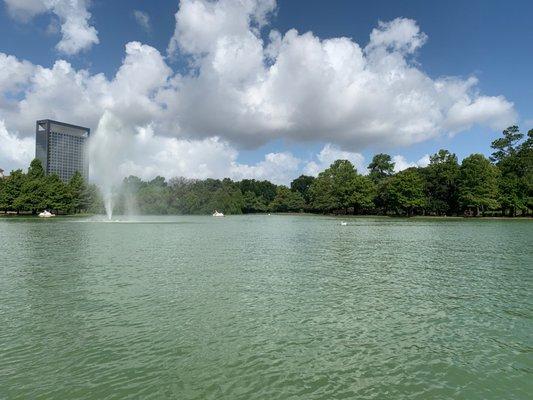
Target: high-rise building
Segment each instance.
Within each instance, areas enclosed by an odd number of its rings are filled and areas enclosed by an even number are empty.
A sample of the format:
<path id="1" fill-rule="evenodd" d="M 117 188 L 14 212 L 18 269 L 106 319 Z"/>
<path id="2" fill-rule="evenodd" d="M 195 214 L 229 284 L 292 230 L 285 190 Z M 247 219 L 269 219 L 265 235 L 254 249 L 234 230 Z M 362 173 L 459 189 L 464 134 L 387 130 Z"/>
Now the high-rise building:
<path id="1" fill-rule="evenodd" d="M 90 129 L 83 127 L 61 122 L 45 119 L 36 122 L 36 158 L 40 160 L 47 175 L 56 173 L 62 181 L 67 182 L 73 176 L 76 171 L 80 172 L 87 182 L 89 174 L 89 167 L 87 151 L 87 143 L 90 133 Z"/>

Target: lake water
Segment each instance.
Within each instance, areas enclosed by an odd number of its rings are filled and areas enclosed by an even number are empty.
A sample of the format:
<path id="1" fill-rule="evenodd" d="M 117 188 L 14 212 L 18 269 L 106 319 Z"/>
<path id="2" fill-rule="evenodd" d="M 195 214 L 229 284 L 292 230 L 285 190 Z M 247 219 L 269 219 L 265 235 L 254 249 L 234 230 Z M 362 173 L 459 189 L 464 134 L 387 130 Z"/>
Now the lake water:
<path id="1" fill-rule="evenodd" d="M 90 219 L 60 218 L 45 220 L 26 218 L 0 218 L 0 399 L 121 399 L 125 398 L 238 399 L 527 399 L 533 394 L 533 221 L 503 220 L 352 218 L 342 227 L 338 218 L 314 216 L 262 216 L 200 217 L 141 217 L 138 222 L 106 223 Z"/>

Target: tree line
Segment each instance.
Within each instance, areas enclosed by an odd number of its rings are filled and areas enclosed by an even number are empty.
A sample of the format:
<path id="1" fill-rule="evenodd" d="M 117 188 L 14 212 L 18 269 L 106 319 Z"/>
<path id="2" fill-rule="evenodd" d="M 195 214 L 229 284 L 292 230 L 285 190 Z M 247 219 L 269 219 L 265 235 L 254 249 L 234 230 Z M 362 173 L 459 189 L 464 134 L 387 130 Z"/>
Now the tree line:
<path id="1" fill-rule="evenodd" d="M 35 214 L 44 210 L 51 210 L 60 214 L 73 214 L 83 212 L 98 211 L 100 202 L 98 190 L 95 185 L 87 185 L 79 172 L 75 173 L 69 182 L 65 183 L 55 174 L 45 175 L 43 167 L 39 159 L 33 159 L 26 174 L 20 169 L 11 171 L 10 175 L 0 180 L 0 210 L 5 212 L 9 211 L 19 213 L 23 212 Z"/>
<path id="2" fill-rule="evenodd" d="M 203 179 L 172 178 L 168 181 L 159 176 L 147 182 L 133 175 L 124 179 L 117 193 L 115 213 L 124 213 L 131 209 L 143 214 L 210 214 L 214 209 L 230 214 L 276 212 L 304 212 L 346 214 L 417 215 L 482 215 L 527 216 L 533 209 L 533 129 L 525 136 L 516 125 L 503 130 L 503 136 L 492 142 L 493 152 L 489 159 L 480 154 L 472 154 L 459 163 L 456 155 L 446 150 L 440 150 L 431 156 L 427 167 L 412 167 L 394 174 L 394 164 L 390 155 L 381 153 L 374 156 L 365 175 L 359 173 L 349 160 L 337 160 L 315 177 L 303 175 L 293 180 L 289 186 L 277 185 L 265 180 L 246 179 L 236 182 L 229 179 Z M 33 160 L 26 175 L 21 170 L 13 171 L 10 176 L 0 181 L 0 210 L 25 211 L 35 212 L 47 208 L 67 213 L 86 212 L 103 213 L 102 200 L 95 185 L 86 185 L 78 173 L 67 184 L 63 184 L 56 175 L 45 176 L 38 160 Z"/>

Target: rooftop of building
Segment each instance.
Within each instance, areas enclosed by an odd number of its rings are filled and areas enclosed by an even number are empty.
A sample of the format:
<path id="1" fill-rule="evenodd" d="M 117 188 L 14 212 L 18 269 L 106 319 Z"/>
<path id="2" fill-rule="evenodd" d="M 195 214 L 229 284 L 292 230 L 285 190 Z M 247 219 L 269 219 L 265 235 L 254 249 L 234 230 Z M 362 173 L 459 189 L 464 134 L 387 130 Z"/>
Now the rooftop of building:
<path id="1" fill-rule="evenodd" d="M 55 120 L 49 119 L 43 119 L 37 121 L 37 124 L 41 124 L 48 123 L 59 125 L 67 127 L 72 128 L 83 130 L 90 132 L 90 128 L 63 122 Z"/>

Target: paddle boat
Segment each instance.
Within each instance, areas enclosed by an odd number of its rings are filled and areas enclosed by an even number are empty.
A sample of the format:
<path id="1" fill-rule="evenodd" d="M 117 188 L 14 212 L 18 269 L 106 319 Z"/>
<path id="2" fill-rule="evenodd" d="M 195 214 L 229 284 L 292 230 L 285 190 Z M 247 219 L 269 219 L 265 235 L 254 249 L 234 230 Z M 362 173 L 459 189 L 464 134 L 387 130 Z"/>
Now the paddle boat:
<path id="1" fill-rule="evenodd" d="M 46 210 L 44 210 L 44 211 L 38 214 L 38 216 L 42 218 L 46 218 L 55 217 L 55 214 L 52 213 Z"/>

